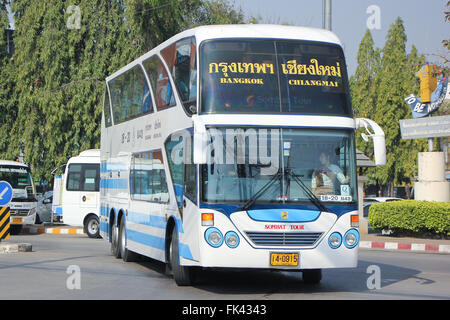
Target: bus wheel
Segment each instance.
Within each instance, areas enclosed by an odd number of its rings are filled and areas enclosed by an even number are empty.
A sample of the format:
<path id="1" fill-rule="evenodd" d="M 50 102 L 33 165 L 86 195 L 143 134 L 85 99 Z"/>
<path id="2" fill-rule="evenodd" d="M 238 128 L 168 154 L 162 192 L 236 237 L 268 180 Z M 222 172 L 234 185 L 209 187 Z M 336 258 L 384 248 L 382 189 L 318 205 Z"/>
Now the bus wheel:
<path id="1" fill-rule="evenodd" d="M 22 229 L 22 225 L 10 225 L 10 235 L 17 235 L 21 233 Z"/>
<path id="2" fill-rule="evenodd" d="M 120 254 L 124 262 L 132 262 L 137 261 L 138 257 L 138 254 L 127 249 L 126 246 L 126 235 L 125 224 L 125 220 L 126 219 L 122 218 L 120 224 L 119 235 L 118 244 L 120 252 Z"/>
<path id="3" fill-rule="evenodd" d="M 177 229 L 178 228 L 174 227 L 172 232 L 172 236 L 171 238 L 169 254 L 170 258 L 170 263 L 174 278 L 175 281 L 178 286 L 187 286 L 192 285 L 193 281 L 193 271 L 191 267 L 185 266 L 181 266 L 179 263 L 179 257 L 178 236 Z"/>
<path id="4" fill-rule="evenodd" d="M 87 234 L 90 238 L 99 238 L 99 220 L 97 216 L 93 215 L 90 215 L 86 220 L 85 225 L 85 230 Z"/>
<path id="5" fill-rule="evenodd" d="M 111 254 L 117 258 L 121 258 L 120 254 L 119 243 L 119 229 L 114 223 L 111 228 Z"/>
<path id="6" fill-rule="evenodd" d="M 322 270 L 320 269 L 307 269 L 302 271 L 302 276 L 304 283 L 309 284 L 319 284 L 322 278 Z"/>

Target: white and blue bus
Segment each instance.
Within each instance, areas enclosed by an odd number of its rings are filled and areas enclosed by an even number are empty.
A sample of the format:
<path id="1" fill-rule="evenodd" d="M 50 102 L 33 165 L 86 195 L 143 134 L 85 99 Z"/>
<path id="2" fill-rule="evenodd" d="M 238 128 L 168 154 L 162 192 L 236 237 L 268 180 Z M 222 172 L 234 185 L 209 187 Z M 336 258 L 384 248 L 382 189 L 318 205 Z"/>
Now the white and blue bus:
<path id="1" fill-rule="evenodd" d="M 302 272 L 304 282 L 316 283 L 320 281 L 322 268 L 356 267 L 359 241 L 357 183 L 355 152 L 355 130 L 365 126 L 374 143 L 375 162 L 380 165 L 385 162 L 383 131 L 371 120 L 353 118 L 346 67 L 342 47 L 337 37 L 329 31 L 311 28 L 271 25 L 227 25 L 198 27 L 176 35 L 107 78 L 101 132 L 100 235 L 111 244 L 112 255 L 129 262 L 140 254 L 167 263 L 178 285 L 191 285 L 196 273 L 205 268 L 272 269 Z"/>

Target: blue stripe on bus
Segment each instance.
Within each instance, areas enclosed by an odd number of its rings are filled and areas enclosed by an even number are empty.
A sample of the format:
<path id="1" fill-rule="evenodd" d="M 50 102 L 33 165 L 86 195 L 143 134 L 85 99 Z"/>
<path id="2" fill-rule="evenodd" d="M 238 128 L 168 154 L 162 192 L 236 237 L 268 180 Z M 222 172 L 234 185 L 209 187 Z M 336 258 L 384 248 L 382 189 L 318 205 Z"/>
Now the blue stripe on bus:
<path id="1" fill-rule="evenodd" d="M 128 180 L 126 179 L 101 179 L 100 182 L 100 188 L 107 189 L 128 189 Z"/>
<path id="2" fill-rule="evenodd" d="M 152 215 L 144 213 L 132 211 L 128 211 L 127 218 L 128 221 L 153 227 L 163 229 L 167 228 L 167 223 L 166 218 L 162 216 Z M 181 220 L 175 218 L 175 222 L 180 233 L 184 233 L 183 225 Z M 100 206 L 100 214 L 103 216 L 108 216 L 108 208 L 104 206 Z"/>
<path id="3" fill-rule="evenodd" d="M 152 215 L 136 212 L 128 211 L 127 219 L 128 221 L 136 223 L 154 227 L 162 229 L 165 229 L 167 224 L 165 217 Z"/>
<path id="4" fill-rule="evenodd" d="M 291 209 L 314 211 L 318 208 L 312 204 L 300 204 L 296 205 L 292 204 L 254 204 L 248 209 L 253 210 L 267 210 L 271 209 L 286 210 L 293 210 Z M 204 203 L 200 203 L 200 208 L 204 208 L 216 210 L 228 216 L 235 212 L 241 211 L 242 204 L 222 204 Z M 344 214 L 348 212 L 354 211 L 358 209 L 357 205 L 332 205 L 326 204 L 328 211 L 335 214 L 339 217 Z"/>
<path id="5" fill-rule="evenodd" d="M 128 229 L 127 232 L 127 236 L 129 240 L 154 248 L 161 250 L 165 250 L 165 238 L 162 238 L 155 236 Z M 188 245 L 179 242 L 179 256 L 188 259 L 193 260 L 193 257 Z"/>
<path id="6" fill-rule="evenodd" d="M 280 208 L 278 209 L 268 209 L 252 210 L 248 210 L 247 212 L 250 218 L 256 221 L 279 222 L 311 222 L 316 220 L 320 216 L 321 212 L 316 210 L 308 210 L 288 209 Z M 287 215 L 282 217 L 283 212 Z"/>

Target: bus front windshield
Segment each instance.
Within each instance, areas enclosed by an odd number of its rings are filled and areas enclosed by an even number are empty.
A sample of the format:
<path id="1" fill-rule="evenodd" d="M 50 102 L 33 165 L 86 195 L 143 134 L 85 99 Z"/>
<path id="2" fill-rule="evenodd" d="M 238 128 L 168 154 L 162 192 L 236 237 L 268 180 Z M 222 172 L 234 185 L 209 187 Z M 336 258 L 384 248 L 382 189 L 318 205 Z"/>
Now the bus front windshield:
<path id="1" fill-rule="evenodd" d="M 31 175 L 28 169 L 24 167 L 18 166 L 0 166 L 0 181 L 6 181 L 10 184 L 13 189 L 13 200 L 22 199 L 34 199 L 35 197 L 33 188 Z"/>
<path id="2" fill-rule="evenodd" d="M 352 116 L 349 98 L 346 69 L 343 53 L 341 47 L 333 44 L 305 41 L 271 40 L 264 39 L 256 40 L 233 39 L 229 40 L 212 40 L 203 43 L 200 48 L 201 62 L 201 113 L 285 113 L 292 114 Z"/>
<path id="3" fill-rule="evenodd" d="M 244 205 L 248 203 L 274 203 L 303 204 L 313 202 L 344 204 L 356 202 L 356 181 L 354 137 L 352 132 L 348 130 L 248 128 L 210 128 L 208 132 L 210 137 L 207 150 L 208 162 L 201 166 L 201 201 L 211 203 L 236 203 Z"/>

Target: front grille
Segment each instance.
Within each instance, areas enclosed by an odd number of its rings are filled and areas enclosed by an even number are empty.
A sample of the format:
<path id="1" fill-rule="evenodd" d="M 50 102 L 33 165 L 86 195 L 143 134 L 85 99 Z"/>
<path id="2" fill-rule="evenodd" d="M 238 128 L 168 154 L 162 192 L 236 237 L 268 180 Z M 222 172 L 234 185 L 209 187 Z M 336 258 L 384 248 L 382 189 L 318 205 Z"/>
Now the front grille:
<path id="1" fill-rule="evenodd" d="M 312 246 L 316 243 L 323 233 L 321 232 L 292 232 L 288 233 L 282 232 L 253 232 L 245 231 L 246 234 L 255 245 L 262 246 Z"/>
<path id="2" fill-rule="evenodd" d="M 11 209 L 10 211 L 10 215 L 21 216 L 27 216 L 29 212 L 29 209 Z"/>

